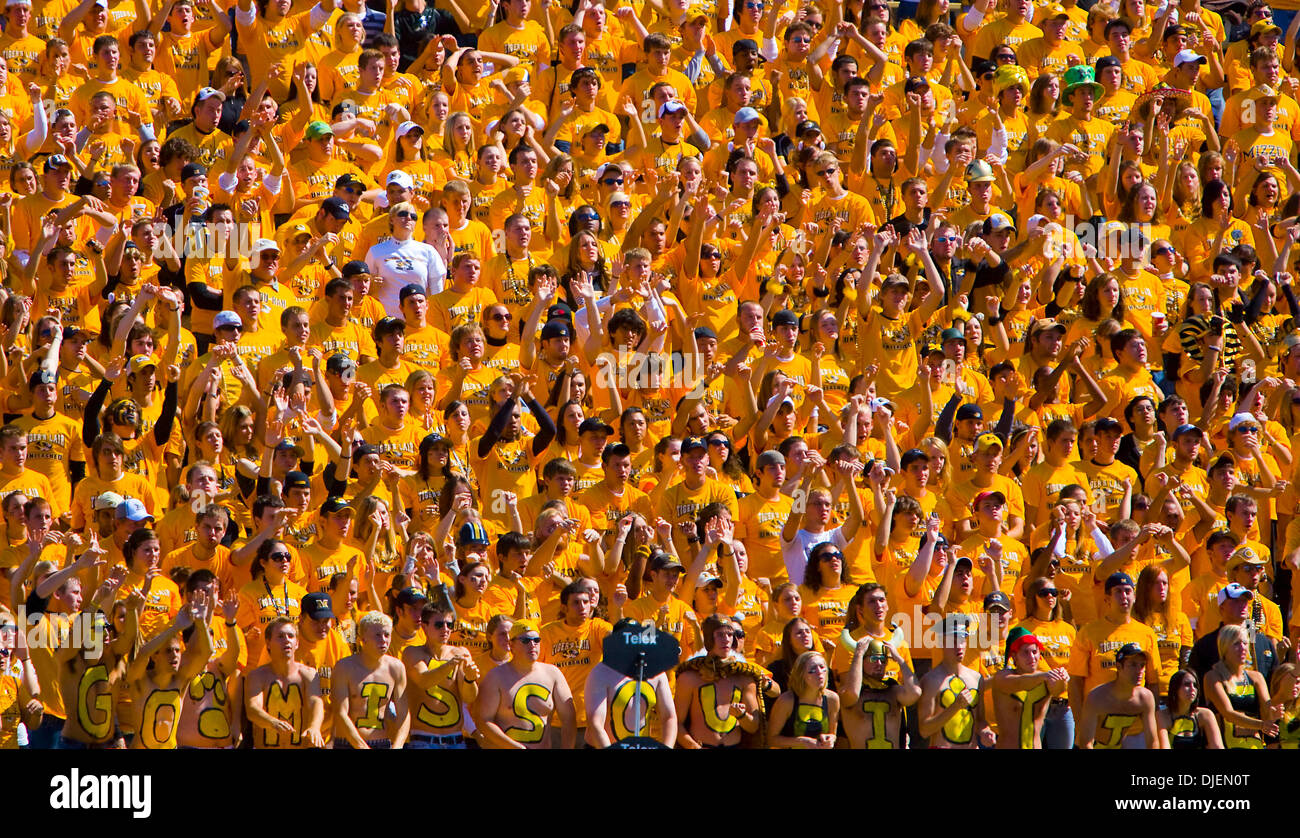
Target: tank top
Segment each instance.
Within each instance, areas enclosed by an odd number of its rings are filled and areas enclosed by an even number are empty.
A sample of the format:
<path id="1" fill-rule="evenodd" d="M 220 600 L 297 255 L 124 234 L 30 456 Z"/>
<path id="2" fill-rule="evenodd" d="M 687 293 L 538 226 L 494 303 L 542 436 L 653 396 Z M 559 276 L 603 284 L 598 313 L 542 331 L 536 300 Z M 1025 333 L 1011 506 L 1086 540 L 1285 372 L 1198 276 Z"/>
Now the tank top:
<path id="1" fill-rule="evenodd" d="M 816 738 L 827 732 L 828 698 L 823 694 L 820 704 L 808 704 L 800 703 L 796 697 L 796 703 L 782 730 L 782 736 L 789 737 L 809 737 Z"/>
<path id="2" fill-rule="evenodd" d="M 1232 709 L 1238 712 L 1257 719 L 1261 718 L 1261 703 L 1254 683 L 1247 675 L 1242 679 L 1224 683 Z M 1225 720 L 1223 724 L 1224 730 L 1224 748 L 1229 749 L 1261 749 L 1265 746 L 1260 732 L 1255 730 L 1242 730 L 1232 723 Z"/>
<path id="3" fill-rule="evenodd" d="M 1206 747 L 1207 742 L 1205 733 L 1200 727 L 1195 712 L 1175 717 L 1171 720 L 1170 733 L 1170 745 L 1172 750 L 1200 750 Z"/>

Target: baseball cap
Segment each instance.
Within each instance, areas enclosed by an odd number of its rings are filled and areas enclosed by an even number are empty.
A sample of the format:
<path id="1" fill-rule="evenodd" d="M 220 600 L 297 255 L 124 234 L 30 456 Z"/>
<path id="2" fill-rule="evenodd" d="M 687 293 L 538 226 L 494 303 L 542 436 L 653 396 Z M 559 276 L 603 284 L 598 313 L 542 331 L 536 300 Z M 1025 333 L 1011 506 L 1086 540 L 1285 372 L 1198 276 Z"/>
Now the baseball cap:
<path id="1" fill-rule="evenodd" d="M 985 611 L 992 611 L 996 608 L 1000 608 L 1004 611 L 1009 612 L 1012 610 L 1012 604 L 1010 599 L 1006 593 L 1001 591 L 994 591 L 985 596 L 983 604 Z"/>
<path id="2" fill-rule="evenodd" d="M 978 508 L 981 502 L 987 499 L 991 499 L 997 503 L 1004 506 L 1006 505 L 1006 499 L 1005 494 L 1000 491 L 993 490 L 991 491 L 984 491 L 977 494 L 972 501 L 972 508 Z"/>
<path id="3" fill-rule="evenodd" d="M 226 310 L 220 312 L 214 317 L 213 324 L 214 330 L 226 327 L 238 327 L 242 328 L 242 320 L 236 312 Z"/>
<path id="4" fill-rule="evenodd" d="M 751 107 L 746 106 L 739 109 L 733 118 L 733 124 L 737 124 L 754 121 L 761 121 L 761 116 L 757 110 Z"/>
<path id="5" fill-rule="evenodd" d="M 1097 60 L 1094 72 L 1099 73 L 1112 67 L 1121 68 L 1122 66 L 1119 60 L 1113 56 L 1106 56 Z"/>
<path id="6" fill-rule="evenodd" d="M 332 496 L 325 501 L 320 508 L 320 514 L 327 515 L 343 512 L 354 515 L 356 511 L 345 498 L 338 496 Z"/>
<path id="7" fill-rule="evenodd" d="M 940 334 L 940 342 L 946 342 L 950 340 L 958 340 L 965 341 L 965 334 L 959 329 L 953 327 L 949 327 L 942 330 Z"/>
<path id="8" fill-rule="evenodd" d="M 715 584 L 719 587 L 722 587 L 722 581 L 719 577 L 712 575 L 701 575 L 696 585 L 696 588 L 704 588 Z"/>
<path id="9" fill-rule="evenodd" d="M 589 432 L 611 435 L 615 430 L 609 425 L 597 417 L 586 417 L 580 424 L 578 430 L 579 435 Z"/>
<path id="10" fill-rule="evenodd" d="M 353 173 L 348 172 L 341 175 L 334 181 L 334 188 L 341 188 L 353 186 L 357 187 L 363 192 L 365 188 L 365 183 L 358 178 Z"/>
<path id="11" fill-rule="evenodd" d="M 303 615 L 315 620 L 323 620 L 334 617 L 331 599 L 328 593 L 319 591 L 306 594 L 301 601 L 301 611 Z"/>
<path id="12" fill-rule="evenodd" d="M 1229 422 L 1228 429 L 1231 431 L 1235 431 L 1244 425 L 1253 425 L 1258 427 L 1260 423 L 1252 413 L 1240 412 L 1233 415 Z"/>
<path id="13" fill-rule="evenodd" d="M 972 560 L 966 556 L 960 556 L 955 559 L 954 566 L 954 570 L 961 570 L 964 564 L 966 570 L 973 571 L 974 565 Z"/>
<path id="14" fill-rule="evenodd" d="M 408 174 L 401 170 L 395 170 L 386 177 L 386 184 L 391 185 L 395 184 L 400 186 L 405 189 L 413 189 L 415 184 L 413 178 Z"/>
<path id="15" fill-rule="evenodd" d="M 1208 59 L 1192 50 L 1185 49 L 1178 52 L 1175 57 L 1173 63 L 1175 67 L 1181 66 L 1192 63 L 1199 64 L 1204 64 L 1208 63 Z"/>
<path id="16" fill-rule="evenodd" d="M 1173 431 L 1172 437 L 1175 441 L 1182 435 L 1190 433 L 1194 433 L 1203 437 L 1204 433 L 1199 427 L 1193 424 L 1185 424 L 1178 427 Z"/>
<path id="17" fill-rule="evenodd" d="M 353 449 L 352 453 L 354 461 L 369 455 L 381 455 L 383 450 L 379 445 L 371 444 L 362 444 Z"/>
<path id="18" fill-rule="evenodd" d="M 955 614 L 950 614 L 943 617 L 943 637 L 957 637 L 964 638 L 969 636 L 969 628 L 967 620 L 961 615 Z M 958 563 L 964 560 L 969 563 L 969 560 L 959 558 Z"/>
<path id="19" fill-rule="evenodd" d="M 1121 663 L 1128 658 L 1139 655 L 1148 658 L 1147 654 L 1138 643 L 1130 642 L 1123 645 L 1116 653 L 1116 664 Z"/>
<path id="20" fill-rule="evenodd" d="M 785 457 L 779 451 L 770 449 L 760 454 L 756 461 L 756 470 L 760 470 L 766 467 L 776 465 L 786 465 Z"/>
<path id="21" fill-rule="evenodd" d="M 260 265 L 262 253 L 271 252 L 280 253 L 280 247 L 276 242 L 270 239 L 262 238 L 254 241 L 252 247 L 250 262 L 251 268 L 256 268 Z"/>
<path id="22" fill-rule="evenodd" d="M 1283 30 L 1270 19 L 1255 22 L 1250 29 L 1250 37 L 1256 37 L 1267 34 L 1283 35 Z M 1182 63 L 1176 60 L 1175 64 Z M 1184 53 L 1180 52 L 1179 57 Z M 1203 58 L 1202 61 L 1207 60 Z"/>
<path id="23" fill-rule="evenodd" d="M 140 499 L 126 497 L 116 507 L 116 519 L 137 522 L 154 519 Z"/>
<path id="24" fill-rule="evenodd" d="M 62 167 L 71 168 L 71 164 L 64 154 L 53 154 L 45 159 L 43 166 L 43 171 L 48 172 L 55 168 Z"/>
<path id="25" fill-rule="evenodd" d="M 683 566 L 675 557 L 670 554 L 662 552 L 658 552 L 649 559 L 649 570 L 653 572 L 658 570 L 671 569 L 675 568 L 679 570 L 684 570 Z"/>
<path id="26" fill-rule="evenodd" d="M 535 622 L 528 620 L 519 620 L 514 622 L 509 634 L 511 641 L 530 633 L 535 634 L 539 634 L 539 630 Z"/>
<path id="27" fill-rule="evenodd" d="M 554 320 L 546 323 L 541 330 L 541 340 L 566 337 L 572 338 L 572 330 L 569 324 L 562 320 Z"/>
<path id="28" fill-rule="evenodd" d="M 694 436 L 684 438 L 681 444 L 680 449 L 680 453 L 684 455 L 692 451 L 699 450 L 703 450 L 707 451 L 707 444 L 702 438 Z"/>
<path id="29" fill-rule="evenodd" d="M 113 492 L 104 492 L 94 497 L 91 504 L 92 511 L 109 510 L 115 509 L 123 503 L 124 499 L 121 495 Z"/>
<path id="30" fill-rule="evenodd" d="M 292 470 L 287 472 L 283 483 L 283 486 L 286 491 L 290 489 L 305 489 L 310 488 L 310 477 L 304 472 L 297 470 Z"/>
<path id="31" fill-rule="evenodd" d="M 153 366 L 156 370 L 159 362 L 153 355 L 136 355 L 131 357 L 128 363 L 128 373 L 137 373 L 147 367 Z"/>
<path id="32" fill-rule="evenodd" d="M 919 461 L 929 462 L 929 455 L 924 451 L 918 448 L 913 448 L 904 452 L 900 458 L 900 469 L 905 469 L 914 462 Z"/>
<path id="33" fill-rule="evenodd" d="M 326 363 L 326 371 L 340 375 L 346 372 L 357 368 L 356 362 L 350 357 L 341 353 L 337 353 L 329 357 Z"/>
<path id="34" fill-rule="evenodd" d="M 1111 417 L 1103 417 L 1095 422 L 1095 431 L 1098 433 L 1106 431 L 1122 431 L 1122 427 L 1118 420 Z"/>
<path id="35" fill-rule="evenodd" d="M 658 116 L 663 117 L 669 114 L 677 112 L 685 113 L 688 107 L 682 102 L 678 100 L 671 100 L 664 103 L 658 110 Z"/>
<path id="36" fill-rule="evenodd" d="M 210 86 L 205 86 L 198 91 L 195 98 L 195 102 L 202 102 L 208 99 L 220 97 L 223 102 L 225 98 L 225 94 L 221 91 Z M 319 123 L 323 125 L 326 123 Z"/>
<path id="37" fill-rule="evenodd" d="M 700 326 L 695 328 L 693 332 L 694 336 L 697 340 L 709 339 L 717 340 L 718 337 L 716 332 L 711 328 L 707 326 Z"/>
<path id="38" fill-rule="evenodd" d="M 395 598 L 395 603 L 400 606 L 414 605 L 426 602 L 428 598 L 424 591 L 417 587 L 413 586 L 408 586 L 399 591 Z"/>
<path id="39" fill-rule="evenodd" d="M 979 435 L 976 439 L 974 446 L 974 452 L 980 452 L 996 446 L 1000 449 L 1005 449 L 1005 445 L 1001 439 L 996 433 L 991 432 L 987 432 Z"/>
<path id="40" fill-rule="evenodd" d="M 556 319 L 561 319 L 572 322 L 573 318 L 573 314 L 572 310 L 567 304 L 561 303 L 556 303 L 548 308 L 546 316 L 548 321 Z"/>
<path id="41" fill-rule="evenodd" d="M 1053 318 L 1044 318 L 1033 321 L 1028 330 L 1029 337 L 1031 338 L 1043 331 L 1050 330 L 1058 330 L 1063 334 L 1067 331 L 1066 327 Z"/>
<path id="42" fill-rule="evenodd" d="M 332 196 L 321 202 L 321 211 L 339 220 L 347 220 L 350 218 L 351 210 L 347 203 L 336 197 Z"/>
<path id="43" fill-rule="evenodd" d="M 822 132 L 818 123 L 811 120 L 805 120 L 796 125 L 795 136 L 802 139 L 806 134 L 811 133 L 821 134 Z"/>
<path id="44" fill-rule="evenodd" d="M 401 288 L 399 292 L 399 305 L 404 303 L 409 297 L 417 295 L 427 296 L 427 291 L 425 287 L 414 283 L 409 283 Z"/>
<path id="45" fill-rule="evenodd" d="M 474 521 L 468 521 L 461 526 L 457 534 L 456 542 L 457 546 L 477 545 L 482 546 L 490 546 L 490 539 L 486 530 L 481 523 Z"/>
<path id="46" fill-rule="evenodd" d="M 333 136 L 334 132 L 329 124 L 323 121 L 314 121 L 308 124 L 305 130 L 304 137 L 305 140 L 316 140 L 326 136 Z M 202 96 L 202 91 L 199 95 Z"/>
<path id="47" fill-rule="evenodd" d="M 57 384 L 58 377 L 54 371 L 41 369 L 33 373 L 29 378 L 28 385 L 30 390 L 39 386 L 48 384 L 51 385 Z"/>
<path id="48" fill-rule="evenodd" d="M 971 403 L 967 403 L 959 407 L 955 417 L 956 421 L 973 420 L 983 420 L 983 415 L 982 410 L 978 405 Z"/>
<path id="49" fill-rule="evenodd" d="M 984 229 L 985 235 L 1007 229 L 1015 231 L 1017 227 L 1010 217 L 1003 213 L 999 212 L 993 212 L 984 222 Z"/>
<path id="50" fill-rule="evenodd" d="M 1109 576 L 1106 581 L 1104 587 L 1105 593 L 1109 594 L 1113 588 L 1123 585 L 1133 587 L 1134 583 L 1130 575 L 1121 571 L 1117 571 Z"/>
<path id="51" fill-rule="evenodd" d="M 793 311 L 783 309 L 773 315 L 772 322 L 773 327 L 786 326 L 791 326 L 798 327 L 799 323 L 799 316 Z"/>
<path id="52" fill-rule="evenodd" d="M 1229 599 L 1253 599 L 1253 592 L 1249 589 L 1237 583 L 1234 582 L 1229 584 L 1219 591 L 1217 598 L 1218 604 L 1222 605 Z"/>
<path id="53" fill-rule="evenodd" d="M 611 130 L 608 125 L 602 122 L 598 122 L 584 127 L 578 133 L 583 136 L 598 132 L 607 133 Z"/>
<path id="54" fill-rule="evenodd" d="M 414 130 L 424 133 L 424 128 L 417 123 L 411 121 L 407 121 L 400 124 L 394 134 L 399 138 Z"/>

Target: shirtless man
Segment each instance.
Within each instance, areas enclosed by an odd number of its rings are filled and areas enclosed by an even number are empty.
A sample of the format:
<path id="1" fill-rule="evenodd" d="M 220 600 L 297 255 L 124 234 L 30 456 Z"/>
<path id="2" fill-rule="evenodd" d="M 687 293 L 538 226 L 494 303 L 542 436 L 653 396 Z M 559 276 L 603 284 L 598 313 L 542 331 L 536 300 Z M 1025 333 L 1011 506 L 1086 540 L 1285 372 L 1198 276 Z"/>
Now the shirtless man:
<path id="1" fill-rule="evenodd" d="M 232 748 L 236 741 L 231 732 L 238 732 L 241 726 L 240 703 L 231 699 L 228 680 L 236 674 L 242 651 L 247 655 L 243 637 L 236 623 L 238 600 L 233 596 L 221 600 L 217 579 L 209 569 L 201 568 L 190 575 L 185 584 L 187 602 L 195 616 L 195 628 L 191 628 L 191 641 L 200 623 L 207 626 L 211 649 L 208 660 L 186 684 L 182 697 L 180 718 L 177 726 L 176 740 L 178 749 L 217 749 Z"/>
<path id="2" fill-rule="evenodd" d="M 1001 749 L 1041 749 L 1042 725 L 1052 698 L 1060 697 L 1068 690 L 1069 674 L 1063 667 L 1039 672 L 1039 664 L 1042 648 L 1037 637 L 1022 627 L 1015 627 L 1008 632 L 1005 653 L 1006 666 L 992 677 L 993 705 L 1000 735 L 996 746 Z"/>
<path id="3" fill-rule="evenodd" d="M 839 691 L 844 712 L 843 724 L 852 749 L 900 749 L 899 735 L 903 708 L 914 705 L 921 696 L 922 692 L 915 675 L 905 659 L 892 644 L 881 640 L 865 638 L 855 646 L 852 661 Z M 885 677 L 890 659 L 899 665 L 902 681 Z"/>
<path id="4" fill-rule="evenodd" d="M 269 663 L 255 669 L 247 676 L 245 688 L 245 711 L 253 726 L 254 748 L 281 749 L 320 748 L 325 746 L 321 731 L 325 711 L 317 670 L 294 661 L 294 654 L 298 645 L 298 632 L 295 619 L 281 616 L 269 623 L 265 630 L 266 648 Z"/>
<path id="5" fill-rule="evenodd" d="M 406 647 L 402 655 L 412 695 L 410 701 L 412 708 L 408 749 L 465 749 L 463 706 L 471 706 L 477 698 L 480 672 L 467 648 L 447 644 L 455 625 L 455 615 L 438 602 L 427 602 L 421 611 L 421 624 L 426 639 L 423 645 Z"/>
<path id="6" fill-rule="evenodd" d="M 992 733 L 988 728 L 980 698 L 982 683 L 979 673 L 961 663 L 966 651 L 968 632 L 963 615 L 953 614 L 944 618 L 942 659 L 921 681 L 922 694 L 919 701 L 919 733 L 930 740 L 930 748 L 976 749 L 981 739 L 987 744 L 991 744 Z"/>
<path id="7" fill-rule="evenodd" d="M 675 702 L 679 721 L 677 740 L 680 747 L 690 749 L 713 748 L 735 748 L 740 747 L 743 733 L 755 733 L 761 726 L 757 685 L 755 681 L 742 675 L 724 675 L 715 679 L 694 669 L 684 669 L 678 673 Z M 734 628 L 714 615 L 705 619 L 701 627 L 706 652 L 705 667 L 712 669 L 729 658 L 734 643 Z"/>
<path id="8" fill-rule="evenodd" d="M 400 661 L 387 654 L 392 638 L 393 620 L 381 612 L 369 611 L 360 618 L 357 625 L 358 652 L 341 660 L 334 669 L 332 679 L 333 747 L 337 749 L 401 749 L 409 731 L 406 690 L 406 670 Z"/>
<path id="9" fill-rule="evenodd" d="M 1087 694 L 1080 726 L 1080 741 L 1084 749 L 1120 749 L 1126 738 L 1142 735 L 1145 749 L 1160 748 L 1157 732 L 1155 699 L 1150 690 L 1140 685 L 1147 663 L 1147 655 L 1137 643 L 1127 643 L 1116 652 L 1117 676 L 1115 680 L 1097 687 Z"/>
<path id="10" fill-rule="evenodd" d="M 560 749 L 573 749 L 576 739 L 576 716 L 572 696 L 567 683 L 558 667 L 540 662 L 541 636 L 536 624 L 527 620 L 517 620 L 510 630 L 512 658 L 486 674 L 479 693 L 474 715 L 487 747 L 497 749 L 548 749 L 547 733 L 552 714 L 558 715 L 560 723 Z"/>
<path id="11" fill-rule="evenodd" d="M 126 681 L 132 707 L 137 715 L 136 734 L 129 745 L 134 749 L 176 749 L 179 717 L 182 711 L 182 692 L 206 665 L 212 652 L 211 636 L 203 619 L 196 617 L 196 605 L 186 604 L 166 628 L 149 641 L 136 655 L 128 667 Z M 183 645 L 181 633 L 194 628 L 188 645 Z"/>
<path id="12" fill-rule="evenodd" d="M 585 734 L 585 743 L 592 748 L 606 748 L 627 738 L 649 735 L 671 749 L 677 740 L 677 713 L 667 672 L 660 673 L 642 682 L 641 693 L 637 696 L 636 681 L 601 662 L 594 666 L 587 679 L 585 689 L 585 705 L 588 721 Z M 632 620 L 620 620 L 605 641 L 608 649 L 609 638 L 625 633 L 641 633 L 643 626 Z M 641 727 L 635 728 L 639 716 Z"/>
<path id="13" fill-rule="evenodd" d="M 74 618 L 79 624 L 73 626 L 72 638 L 81 640 L 79 645 L 68 644 L 56 650 L 60 691 L 66 698 L 68 715 L 61 734 L 59 749 L 72 750 L 117 748 L 123 746 L 115 721 L 120 690 L 127 671 L 127 659 L 137 640 L 140 614 L 145 599 L 136 591 L 125 600 L 126 614 L 124 629 L 115 636 L 110 635 L 108 619 L 98 609 L 98 601 L 111 601 L 126 576 L 121 572 L 114 572 Z"/>

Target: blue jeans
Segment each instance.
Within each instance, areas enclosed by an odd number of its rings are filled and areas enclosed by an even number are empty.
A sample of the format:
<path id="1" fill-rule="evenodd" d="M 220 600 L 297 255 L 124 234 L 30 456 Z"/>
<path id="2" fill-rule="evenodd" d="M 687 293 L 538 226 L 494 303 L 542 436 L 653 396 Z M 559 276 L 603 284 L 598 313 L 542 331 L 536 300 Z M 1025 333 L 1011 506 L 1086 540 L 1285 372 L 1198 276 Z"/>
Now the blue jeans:
<path id="1" fill-rule="evenodd" d="M 61 736 L 61 732 L 65 723 L 65 719 L 59 718 L 46 713 L 42 718 L 41 724 L 34 730 L 29 730 L 28 736 L 30 749 L 47 750 L 57 749 Z"/>
<path id="2" fill-rule="evenodd" d="M 459 734 L 437 736 L 421 733 L 417 734 L 411 734 L 404 748 L 409 749 L 466 749 L 465 739 Z"/>
<path id="3" fill-rule="evenodd" d="M 1042 729 L 1042 744 L 1045 749 L 1059 749 L 1068 750 L 1072 748 L 1074 741 L 1075 725 L 1071 710 L 1068 703 L 1053 703 L 1049 707 Z"/>

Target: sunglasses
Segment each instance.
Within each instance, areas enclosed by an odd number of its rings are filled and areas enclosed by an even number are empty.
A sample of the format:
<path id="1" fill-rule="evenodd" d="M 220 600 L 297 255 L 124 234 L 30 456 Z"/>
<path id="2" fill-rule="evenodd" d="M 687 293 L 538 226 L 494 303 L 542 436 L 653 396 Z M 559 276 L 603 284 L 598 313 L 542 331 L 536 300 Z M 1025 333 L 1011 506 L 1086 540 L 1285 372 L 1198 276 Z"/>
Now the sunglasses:
<path id="1" fill-rule="evenodd" d="M 709 445 L 724 447 L 729 447 L 729 443 L 723 439 L 712 439 L 707 441 Z"/>
<path id="2" fill-rule="evenodd" d="M 954 242 L 958 239 L 954 236 L 937 236 L 934 240 L 935 243 L 943 244 L 951 242 Z"/>
<path id="3" fill-rule="evenodd" d="M 292 554 L 285 552 L 276 552 L 269 555 L 270 560 L 278 563 L 281 562 L 288 562 L 292 560 Z"/>
<path id="4" fill-rule="evenodd" d="M 491 315 L 490 319 L 494 321 L 506 322 L 510 322 L 512 318 L 512 315 L 508 313 L 497 313 Z"/>
<path id="5" fill-rule="evenodd" d="M 617 201 L 609 203 L 611 208 L 630 208 L 630 201 Z"/>
<path id="6" fill-rule="evenodd" d="M 453 629 L 455 624 L 454 620 L 430 620 L 429 623 L 430 627 L 436 629 Z"/>
<path id="7" fill-rule="evenodd" d="M 522 636 L 517 639 L 521 642 L 529 645 L 536 644 L 540 645 L 541 641 L 540 636 L 534 636 Z"/>
<path id="8" fill-rule="evenodd" d="M 576 214 L 571 218 L 580 223 L 584 223 L 598 220 L 599 216 L 592 214 Z"/>
<path id="9" fill-rule="evenodd" d="M 820 559 L 824 561 L 832 559 L 836 559 L 843 560 L 843 554 L 839 552 L 826 552 L 821 555 Z"/>
<path id="10" fill-rule="evenodd" d="M 733 629 L 732 633 L 734 638 L 738 640 L 743 640 L 746 636 L 744 631 L 739 629 Z"/>
<path id="11" fill-rule="evenodd" d="M 1152 250 L 1152 256 L 1171 256 L 1174 254 L 1174 250 L 1170 247 L 1160 247 Z"/>
<path id="12" fill-rule="evenodd" d="M 836 169 L 833 167 L 825 169 L 819 170 L 815 173 L 820 177 L 828 177 L 835 173 Z"/>
<path id="13" fill-rule="evenodd" d="M 1251 426 L 1241 426 L 1237 428 L 1237 431 L 1241 433 L 1258 433 L 1259 429 L 1257 426 Z"/>
<path id="14" fill-rule="evenodd" d="M 807 37 L 797 37 L 789 39 L 791 42 L 801 44 L 810 44 L 811 39 Z"/>
<path id="15" fill-rule="evenodd" d="M 718 251 L 707 251 L 701 253 L 701 258 L 708 259 L 720 258 L 722 254 Z"/>
<path id="16" fill-rule="evenodd" d="M 395 218 L 414 221 L 418 219 L 418 214 L 408 211 L 400 211 L 395 214 Z"/>
<path id="17" fill-rule="evenodd" d="M 620 186 L 625 183 L 625 179 L 620 177 L 621 178 L 608 178 L 602 179 L 601 183 L 608 186 Z"/>
<path id="18" fill-rule="evenodd" d="M 353 186 L 348 185 L 342 188 L 349 194 L 356 195 L 362 194 L 363 189 Z"/>
<path id="19" fill-rule="evenodd" d="M 749 2 L 744 3 L 744 9 L 752 9 L 763 10 L 765 6 L 763 3 Z"/>
<path id="20" fill-rule="evenodd" d="M 1057 597 L 1059 594 L 1059 590 L 1054 588 L 1044 588 L 1038 592 L 1038 596 L 1046 598 L 1047 597 Z"/>

